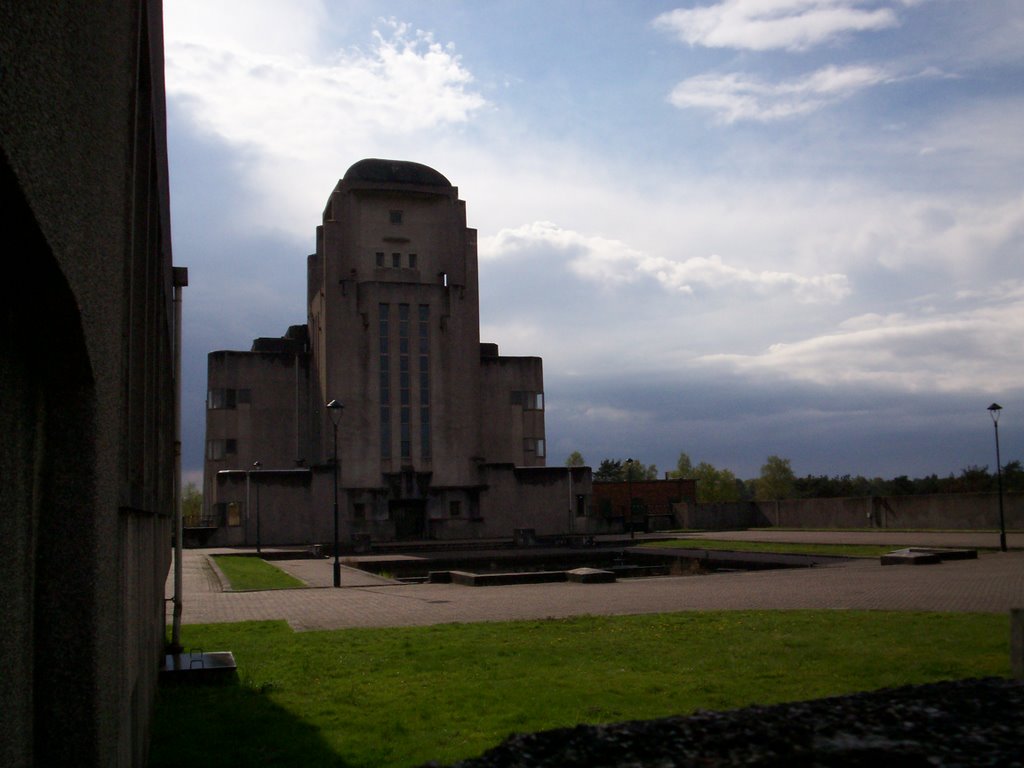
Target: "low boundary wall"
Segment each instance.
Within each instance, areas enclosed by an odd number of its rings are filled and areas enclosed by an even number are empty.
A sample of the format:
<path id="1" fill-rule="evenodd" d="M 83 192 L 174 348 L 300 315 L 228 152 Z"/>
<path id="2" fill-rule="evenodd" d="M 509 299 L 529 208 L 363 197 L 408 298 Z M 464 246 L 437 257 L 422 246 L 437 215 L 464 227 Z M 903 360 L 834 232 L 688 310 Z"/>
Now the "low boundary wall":
<path id="1" fill-rule="evenodd" d="M 675 505 L 676 518 L 681 528 L 719 530 L 755 527 L 815 528 L 868 528 L 891 529 L 911 528 L 967 530 L 994 530 L 999 528 L 999 498 L 997 493 L 976 493 L 972 494 L 948 494 L 830 498 L 708 504 L 685 502 Z M 1003 496 L 1005 525 L 1007 529 L 1024 530 L 1024 494 L 1008 493 Z"/>

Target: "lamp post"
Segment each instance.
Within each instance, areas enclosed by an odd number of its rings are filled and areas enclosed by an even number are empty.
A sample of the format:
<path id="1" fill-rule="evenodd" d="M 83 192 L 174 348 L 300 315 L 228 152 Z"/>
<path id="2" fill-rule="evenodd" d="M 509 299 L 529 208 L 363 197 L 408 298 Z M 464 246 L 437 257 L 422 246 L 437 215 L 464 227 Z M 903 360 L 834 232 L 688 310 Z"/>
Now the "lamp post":
<path id="1" fill-rule="evenodd" d="M 999 441 L 998 423 L 1002 408 L 998 403 L 992 403 L 987 409 L 989 412 L 993 422 L 995 434 L 996 453 L 997 463 L 997 483 L 1000 535 L 1000 548 L 1003 552 L 1007 551 L 1003 501 L 1003 495 L 1001 477 L 1001 463 Z"/>
<path id="2" fill-rule="evenodd" d="M 634 461 L 631 457 L 626 460 L 626 469 L 629 501 L 628 516 L 628 525 L 631 539 L 635 537 L 633 521 L 633 510 L 634 506 L 632 485 L 633 477 L 633 469 Z"/>
<path id="3" fill-rule="evenodd" d="M 257 554 L 261 554 L 260 508 L 259 495 L 259 482 L 255 482 L 255 506 L 256 528 L 256 546 Z M 262 465 L 258 460 L 253 463 L 253 470 L 258 474 Z"/>
<path id="4" fill-rule="evenodd" d="M 340 587 L 339 534 L 339 516 L 338 493 L 339 471 L 338 442 L 338 429 L 344 406 L 334 398 L 327 405 L 333 426 L 333 472 L 334 492 L 333 515 L 334 531 L 333 550 L 334 554 L 333 573 L 333 584 L 335 588 Z"/>

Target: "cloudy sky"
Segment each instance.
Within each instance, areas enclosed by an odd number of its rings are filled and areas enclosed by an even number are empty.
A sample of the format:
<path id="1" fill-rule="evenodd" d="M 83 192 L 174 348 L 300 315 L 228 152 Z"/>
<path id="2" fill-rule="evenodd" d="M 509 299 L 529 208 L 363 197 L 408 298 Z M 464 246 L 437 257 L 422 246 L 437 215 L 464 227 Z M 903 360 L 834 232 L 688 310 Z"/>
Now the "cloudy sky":
<path id="1" fill-rule="evenodd" d="M 633 457 L 669 470 L 681 452 L 751 478 L 770 453 L 789 458 L 797 474 L 940 475 L 995 462 L 988 403 L 1001 402 L 1003 459 L 1024 458 L 1024 12 L 1018 0 L 684 0 L 680 2 L 468 1 L 165 0 L 166 67 L 175 263 L 190 267 L 185 326 L 184 467 L 195 478 L 202 466 L 206 353 L 220 349 L 248 349 L 254 336 L 276 336 L 305 319 L 305 264 L 327 196 L 350 164 L 367 157 L 414 160 L 434 167 L 458 186 L 479 237 L 482 340 L 498 343 L 503 354 L 544 356 L 549 464 L 578 449 L 595 467 L 603 457 Z"/>

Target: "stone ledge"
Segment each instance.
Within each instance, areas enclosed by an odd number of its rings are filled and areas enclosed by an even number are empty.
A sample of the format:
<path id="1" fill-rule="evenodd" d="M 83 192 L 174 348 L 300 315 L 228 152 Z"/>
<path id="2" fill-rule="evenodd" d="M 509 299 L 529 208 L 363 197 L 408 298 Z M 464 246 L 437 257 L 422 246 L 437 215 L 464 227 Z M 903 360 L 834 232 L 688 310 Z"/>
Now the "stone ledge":
<path id="1" fill-rule="evenodd" d="M 882 565 L 919 565 L 940 563 L 945 560 L 977 559 L 977 550 L 910 547 L 894 551 L 881 556 L 880 561 Z"/>
<path id="2" fill-rule="evenodd" d="M 616 581 L 616 575 L 611 571 L 585 567 L 571 570 L 567 572 L 568 581 L 576 583 L 611 583 Z"/>

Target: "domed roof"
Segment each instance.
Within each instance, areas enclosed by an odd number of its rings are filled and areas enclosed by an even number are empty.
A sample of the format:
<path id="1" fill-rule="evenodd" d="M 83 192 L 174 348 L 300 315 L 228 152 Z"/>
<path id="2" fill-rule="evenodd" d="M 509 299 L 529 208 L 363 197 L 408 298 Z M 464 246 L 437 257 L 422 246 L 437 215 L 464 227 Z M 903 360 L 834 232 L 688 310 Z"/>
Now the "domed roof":
<path id="1" fill-rule="evenodd" d="M 380 159 L 364 159 L 351 166 L 344 175 L 343 182 L 366 182 L 451 188 L 451 184 L 441 173 L 429 167 L 415 162 Z"/>

